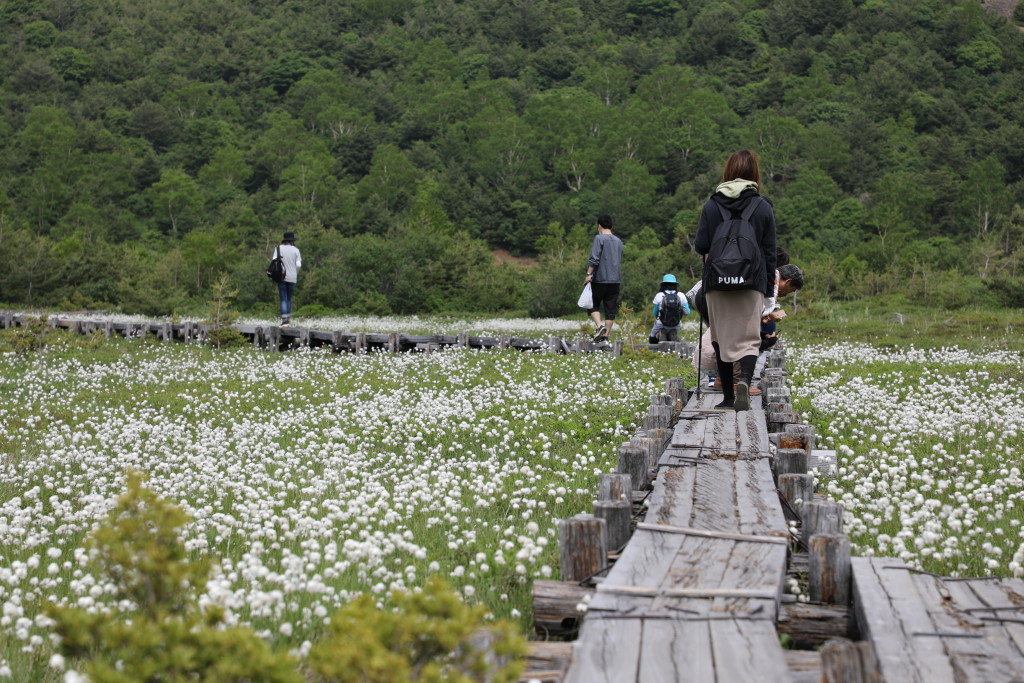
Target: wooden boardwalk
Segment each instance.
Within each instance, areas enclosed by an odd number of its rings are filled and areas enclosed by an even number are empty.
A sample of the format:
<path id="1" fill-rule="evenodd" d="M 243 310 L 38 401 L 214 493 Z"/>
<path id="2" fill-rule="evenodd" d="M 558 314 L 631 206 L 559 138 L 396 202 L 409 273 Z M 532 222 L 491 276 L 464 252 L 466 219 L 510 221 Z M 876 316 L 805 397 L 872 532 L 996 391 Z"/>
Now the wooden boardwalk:
<path id="1" fill-rule="evenodd" d="M 669 444 L 656 461 L 656 475 L 641 522 L 605 577 L 595 577 L 594 584 L 548 582 L 535 592 L 535 611 L 547 628 L 558 629 L 567 604 L 590 601 L 564 670 L 547 680 L 577 683 L 781 681 L 839 683 L 939 683 L 1024 682 L 1024 580 L 944 577 L 912 569 L 896 558 L 848 557 L 848 539 L 841 534 L 841 518 L 819 518 L 822 509 L 841 510 L 841 506 L 813 495 L 806 505 L 786 505 L 786 514 L 798 521 L 798 536 L 791 536 L 772 469 L 782 478 L 806 475 L 778 473 L 801 438 L 808 462 L 830 473 L 835 467 L 833 451 L 813 451 L 813 429 L 770 417 L 791 412 L 790 404 L 763 406 L 759 395 L 748 412 L 713 411 L 722 394 L 691 395 L 674 426 Z M 807 604 L 783 593 L 787 577 L 810 575 L 811 597 L 815 594 L 815 577 L 837 577 L 838 584 L 816 589 L 832 598 Z M 800 650 L 783 650 L 779 634 L 787 634 Z M 846 558 L 821 553 L 822 548 L 844 547 Z M 837 571 L 822 570 L 822 558 L 832 558 Z M 765 390 L 766 397 L 780 394 L 777 388 Z M 812 551 L 796 554 L 797 543 Z"/>
<path id="2" fill-rule="evenodd" d="M 300 348 L 329 348 L 336 352 L 368 353 L 373 352 L 431 352 L 451 348 L 486 349 L 515 349 L 525 351 L 540 351 L 565 354 L 572 353 L 606 352 L 621 356 L 624 345 L 622 341 L 615 342 L 566 339 L 554 336 L 543 338 L 514 337 L 510 335 L 486 336 L 464 334 L 450 335 L 416 335 L 401 333 L 372 333 L 339 331 L 269 325 L 236 324 L 231 326 L 256 348 L 267 351 L 285 351 Z M 52 316 L 47 319 L 48 326 L 83 334 L 99 334 L 129 338 L 151 338 L 163 341 L 205 342 L 210 326 L 196 322 L 119 322 Z M 693 344 L 685 342 L 663 342 L 655 345 L 643 344 L 643 348 L 682 355 L 692 354 Z M 0 329 L 21 327 L 27 317 L 9 312 L 0 312 Z"/>
<path id="3" fill-rule="evenodd" d="M 658 461 L 658 472 L 645 518 L 604 581 L 598 584 L 573 651 L 573 662 L 564 680 L 575 683 L 641 681 L 747 681 L 790 680 L 790 672 L 775 628 L 786 574 L 789 535 L 770 469 L 768 436 L 760 396 L 753 397 L 750 412 L 713 411 L 722 394 L 706 393 L 690 398 L 676 423 L 670 444 Z"/>

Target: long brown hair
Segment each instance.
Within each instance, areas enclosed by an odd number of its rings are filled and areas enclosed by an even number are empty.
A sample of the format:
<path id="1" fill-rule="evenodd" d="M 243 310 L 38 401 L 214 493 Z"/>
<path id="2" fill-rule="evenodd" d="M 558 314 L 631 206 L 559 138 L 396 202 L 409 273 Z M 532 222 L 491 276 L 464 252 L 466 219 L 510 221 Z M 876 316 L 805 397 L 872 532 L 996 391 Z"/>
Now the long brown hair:
<path id="1" fill-rule="evenodd" d="M 760 158 L 753 150 L 745 149 L 733 153 L 727 160 L 723 174 L 723 182 L 739 179 L 749 180 L 757 183 L 759 191 L 761 189 Z"/>

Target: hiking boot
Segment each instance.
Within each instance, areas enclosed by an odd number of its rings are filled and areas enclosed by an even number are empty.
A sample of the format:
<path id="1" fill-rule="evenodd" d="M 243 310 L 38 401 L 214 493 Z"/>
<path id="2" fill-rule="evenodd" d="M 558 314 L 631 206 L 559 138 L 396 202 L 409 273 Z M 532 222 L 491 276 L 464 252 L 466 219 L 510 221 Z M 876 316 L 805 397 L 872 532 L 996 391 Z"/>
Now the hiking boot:
<path id="1" fill-rule="evenodd" d="M 713 408 L 716 410 L 734 410 L 734 399 L 729 398 L 724 400 L 718 404 Z"/>
<path id="2" fill-rule="evenodd" d="M 734 407 L 737 412 L 742 411 L 746 411 L 750 409 L 750 390 L 749 383 L 744 380 L 740 380 L 736 385 L 736 396 L 734 404 Z"/>

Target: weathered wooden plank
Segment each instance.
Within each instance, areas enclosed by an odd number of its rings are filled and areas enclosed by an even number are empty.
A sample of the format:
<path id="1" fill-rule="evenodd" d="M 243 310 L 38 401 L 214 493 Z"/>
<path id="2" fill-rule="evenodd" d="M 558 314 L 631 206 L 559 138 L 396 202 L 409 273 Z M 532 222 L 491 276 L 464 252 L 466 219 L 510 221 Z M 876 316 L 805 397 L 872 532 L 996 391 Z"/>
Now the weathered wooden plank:
<path id="1" fill-rule="evenodd" d="M 573 662 L 565 678 L 565 683 L 621 683 L 625 681 L 637 681 L 643 625 L 642 620 L 585 619 L 581 629 L 581 633 L 573 648 Z"/>
<path id="2" fill-rule="evenodd" d="M 635 681 L 687 681 L 691 683 L 714 683 L 716 679 L 715 665 L 712 656 L 709 622 L 672 620 L 668 621 L 645 620 L 643 624 L 642 647 L 639 672 L 636 676 Z"/>
<path id="3" fill-rule="evenodd" d="M 942 579 L 928 575 L 916 575 L 911 577 L 927 605 L 928 612 L 938 632 L 984 635 L 979 638 L 955 637 L 941 638 L 954 668 L 958 673 L 958 681 L 999 681 L 1024 680 L 1024 659 L 1009 637 L 1007 631 L 997 622 L 986 628 L 984 621 L 976 618 L 979 613 L 971 613 L 971 623 L 966 623 L 961 614 L 954 614 L 953 593 L 948 589 Z M 999 602 L 1007 597 L 997 590 L 992 597 Z M 963 585 L 963 593 L 972 593 L 971 587 Z M 969 582 L 949 582 L 949 585 L 965 584 Z"/>
<path id="4" fill-rule="evenodd" d="M 773 622 L 769 620 L 737 620 L 708 621 L 711 635 L 711 642 L 715 665 L 716 681 L 768 681 L 779 682 L 792 680 Z"/>
<path id="5" fill-rule="evenodd" d="M 659 471 L 655 485 L 648 502 L 648 510 L 645 516 L 646 523 L 652 524 L 685 527 L 691 526 L 691 516 L 693 501 L 693 491 L 696 478 L 696 465 L 687 467 L 666 468 Z"/>
<path id="6" fill-rule="evenodd" d="M 975 580 L 964 582 L 986 607 L 1024 606 L 1024 591 L 1017 591 L 1019 581 L 1014 579 L 1006 579 L 997 582 L 989 580 Z M 1024 655 L 1024 624 L 1009 622 L 990 622 L 999 625 L 1005 632 L 1009 642 L 1014 649 L 1007 655 L 1019 657 Z M 997 613 L 989 614 L 982 612 L 972 614 L 981 618 L 987 616 L 996 617 L 1009 615 Z M 1019 617 L 1021 613 L 1014 613 L 1013 617 Z M 948 585 L 959 582 L 947 582 Z"/>
<path id="7" fill-rule="evenodd" d="M 901 561 L 891 558 L 877 558 L 859 557 L 852 560 L 855 613 L 860 631 L 865 638 L 871 642 L 881 671 L 886 680 L 928 683 L 955 680 L 948 658 L 944 653 L 941 640 L 931 636 L 916 636 L 912 634 L 934 632 L 935 628 L 928 616 L 920 596 Z"/>
<path id="8" fill-rule="evenodd" d="M 629 543 L 606 577 L 606 582 L 613 585 L 628 585 L 654 589 L 659 588 L 675 559 L 686 538 L 682 535 L 658 533 L 637 529 Z M 591 607 L 595 608 L 618 609 L 620 602 L 613 600 L 604 600 L 596 595 Z"/>
<path id="9" fill-rule="evenodd" d="M 748 596 L 724 594 L 715 598 L 711 609 L 713 613 L 750 614 L 760 614 L 774 621 L 777 616 L 785 579 L 787 550 L 786 545 L 737 542 L 720 579 L 721 585 L 730 587 L 739 592 L 750 592 Z"/>
<path id="10" fill-rule="evenodd" d="M 637 530 L 655 531 L 659 532 L 728 540 L 752 543 L 765 543 L 781 545 L 788 545 L 788 538 L 775 535 L 752 535 L 728 532 L 714 531 L 703 529 L 662 525 L 657 525 L 646 523 L 638 523 Z"/>
<path id="11" fill-rule="evenodd" d="M 736 413 L 736 420 L 737 456 L 744 459 L 757 459 L 769 456 L 768 447 L 768 432 L 762 405 L 762 395 L 752 395 L 750 410 Z"/>
<path id="12" fill-rule="evenodd" d="M 759 535 L 763 534 L 788 536 L 788 530 L 785 518 L 772 477 L 770 467 L 766 459 L 737 461 L 735 466 L 737 507 L 739 515 L 739 531 L 744 534 Z"/>
<path id="13" fill-rule="evenodd" d="M 704 457 L 702 448 L 685 448 L 669 447 L 664 450 L 660 456 L 657 465 L 660 468 L 683 467 L 693 466 Z"/>
<path id="14" fill-rule="evenodd" d="M 735 461 L 718 459 L 710 461 L 698 467 L 694 488 L 694 499 L 692 513 L 692 524 L 694 528 L 725 531 L 739 531 L 739 520 L 736 510 L 737 503 L 735 465 Z"/>

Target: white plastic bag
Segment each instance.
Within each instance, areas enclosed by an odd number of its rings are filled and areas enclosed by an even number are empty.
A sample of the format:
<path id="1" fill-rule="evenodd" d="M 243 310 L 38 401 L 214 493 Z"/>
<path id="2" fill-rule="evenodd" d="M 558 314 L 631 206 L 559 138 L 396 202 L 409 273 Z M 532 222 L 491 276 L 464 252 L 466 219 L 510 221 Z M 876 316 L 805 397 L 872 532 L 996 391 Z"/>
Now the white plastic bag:
<path id="1" fill-rule="evenodd" d="M 578 307 L 589 310 L 593 307 L 593 299 L 592 294 L 591 285 L 588 281 L 585 285 L 578 301 Z"/>

